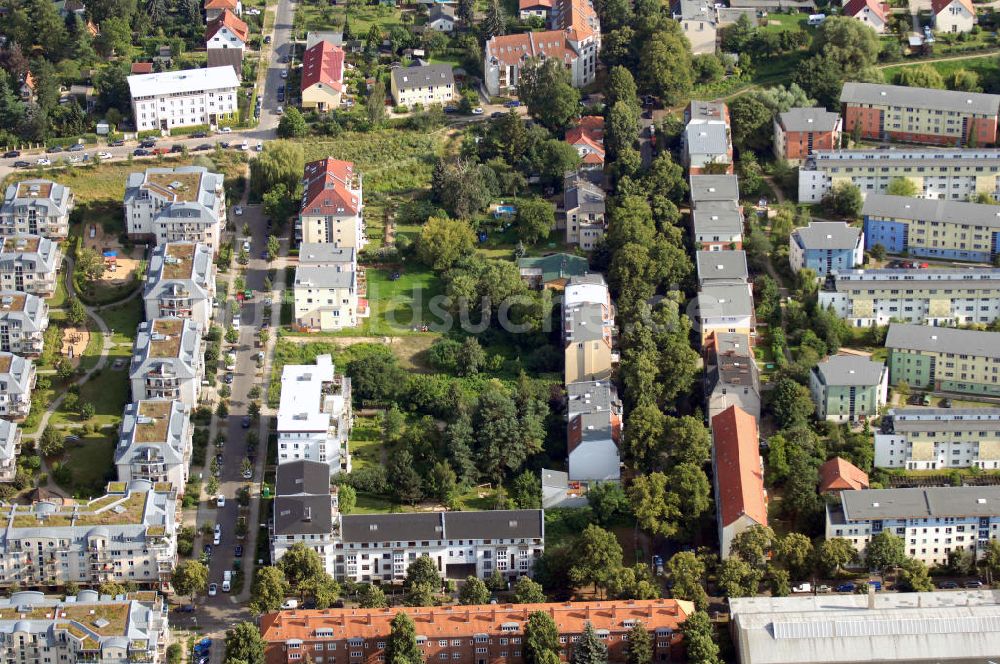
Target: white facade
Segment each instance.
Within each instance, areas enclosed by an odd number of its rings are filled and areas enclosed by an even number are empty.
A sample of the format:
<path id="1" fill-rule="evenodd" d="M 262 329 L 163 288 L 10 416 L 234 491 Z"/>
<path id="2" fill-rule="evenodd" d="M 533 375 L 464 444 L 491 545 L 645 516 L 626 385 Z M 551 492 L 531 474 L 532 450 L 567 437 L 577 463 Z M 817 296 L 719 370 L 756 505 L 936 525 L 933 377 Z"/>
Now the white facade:
<path id="1" fill-rule="evenodd" d="M 302 243 L 299 253 L 299 265 L 296 269 L 294 285 L 294 316 L 296 324 L 303 329 L 328 331 L 357 326 L 359 315 L 358 284 L 355 250 L 349 248 L 341 249 L 325 243 Z"/>
<path id="2" fill-rule="evenodd" d="M 190 422 L 190 409 L 179 401 L 140 401 L 126 405 L 119 435 L 118 444 L 115 451 L 115 461 L 119 481 L 146 480 L 153 482 L 169 482 L 182 492 L 187 482 L 192 450 L 192 428 Z"/>
<path id="3" fill-rule="evenodd" d="M 36 380 L 36 371 L 32 362 L 20 356 L 5 352 L 0 352 L 0 416 L 15 420 L 21 420 L 29 414 L 31 407 L 31 396 Z"/>
<path id="4" fill-rule="evenodd" d="M 484 83 L 488 93 L 492 96 L 515 93 L 521 70 L 527 58 L 554 57 L 562 61 L 569 74 L 571 85 L 576 88 L 584 88 L 595 80 L 597 61 L 600 45 L 600 32 L 553 30 L 544 32 L 497 36 L 486 42 L 484 62 Z"/>
<path id="5" fill-rule="evenodd" d="M 21 430 L 17 425 L 7 420 L 0 419 L 0 482 L 10 482 L 15 479 L 17 468 L 17 459 L 21 451 Z"/>
<path id="6" fill-rule="evenodd" d="M 936 12 L 934 19 L 934 28 L 936 32 L 951 33 L 966 33 L 971 31 L 976 23 L 976 13 L 974 7 L 970 1 L 953 0 Z"/>
<path id="7" fill-rule="evenodd" d="M 47 238 L 58 239 L 67 238 L 69 231 L 69 217 L 75 205 L 75 200 L 69 187 L 47 180 L 27 180 L 8 185 L 0 211 L 0 235 L 39 235 Z"/>
<path id="8" fill-rule="evenodd" d="M 412 106 L 418 103 L 426 107 L 433 104 L 450 105 L 456 97 L 456 88 L 451 65 L 427 65 L 418 67 L 394 68 L 391 73 L 390 82 L 390 91 L 396 105 Z"/>
<path id="9" fill-rule="evenodd" d="M 7 291 L 19 291 L 45 297 L 54 293 L 57 287 L 58 269 L 62 260 L 62 255 L 57 244 L 49 239 L 33 235 L 20 235 L 0 239 L 0 289 Z"/>
<path id="10" fill-rule="evenodd" d="M 0 291 L 0 351 L 15 353 L 21 355 L 34 356 L 42 353 L 44 342 L 44 333 L 49 323 L 49 310 L 46 301 L 38 296 L 16 291 Z"/>
<path id="11" fill-rule="evenodd" d="M 232 49 L 241 51 L 245 51 L 245 44 L 241 38 L 227 26 L 222 25 L 211 38 L 206 41 L 206 49 Z"/>
<path id="12" fill-rule="evenodd" d="M 129 371 L 132 397 L 134 401 L 154 399 L 179 400 L 192 409 L 196 407 L 201 393 L 201 382 L 204 376 L 204 359 L 200 327 L 192 319 L 174 318 L 161 318 L 141 323 L 138 330 Z"/>
<path id="13" fill-rule="evenodd" d="M 351 462 L 348 446 L 348 437 L 353 420 L 351 406 L 350 378 L 336 372 L 330 355 L 320 355 L 314 365 L 287 365 L 283 368 L 277 428 L 278 438 L 278 465 L 303 459 L 327 463 L 331 475 L 351 472 Z"/>
<path id="14" fill-rule="evenodd" d="M 204 330 L 208 330 L 213 313 L 213 302 L 216 292 L 216 277 L 211 248 L 207 245 L 184 242 L 158 244 L 154 249 L 150 260 L 143 297 L 146 321 L 166 317 L 190 318 Z"/>
<path id="15" fill-rule="evenodd" d="M 993 409 L 959 409 L 908 408 L 891 410 L 884 419 L 881 430 L 875 434 L 875 467 L 910 470 L 938 470 L 956 468 L 1000 469 L 1000 411 Z"/>
<path id="16" fill-rule="evenodd" d="M 128 76 L 128 81 L 132 98 L 133 114 L 138 131 L 157 130 L 168 131 L 173 128 L 201 125 L 217 126 L 221 123 L 227 124 L 238 120 L 238 94 L 240 85 L 238 77 L 231 66 L 217 67 Z"/>
<path id="17" fill-rule="evenodd" d="M 202 243 L 215 252 L 218 248 L 226 217 L 226 202 L 223 175 L 209 171 L 203 166 L 185 166 L 174 168 L 150 168 L 142 173 L 131 173 L 127 179 L 124 206 L 127 233 L 140 238 L 152 237 L 157 245 L 172 242 Z"/>

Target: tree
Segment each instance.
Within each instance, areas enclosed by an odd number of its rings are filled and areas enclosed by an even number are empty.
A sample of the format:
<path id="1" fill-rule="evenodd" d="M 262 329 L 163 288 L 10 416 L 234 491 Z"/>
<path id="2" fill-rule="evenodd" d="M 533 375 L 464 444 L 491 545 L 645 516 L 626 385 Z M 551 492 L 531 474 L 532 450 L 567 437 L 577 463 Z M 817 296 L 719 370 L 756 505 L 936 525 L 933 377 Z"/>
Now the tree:
<path id="1" fill-rule="evenodd" d="M 547 58 L 542 60 L 531 60 L 522 68 L 518 79 L 517 90 L 519 99 L 526 105 L 529 113 L 543 126 L 553 132 L 562 132 L 569 128 L 579 114 L 580 92 L 571 85 L 569 73 L 558 59 Z"/>
<path id="2" fill-rule="evenodd" d="M 434 591 L 435 587 L 426 583 L 415 583 L 404 593 L 404 605 L 417 607 L 422 606 L 434 606 Z"/>
<path id="3" fill-rule="evenodd" d="M 685 648 L 688 661 L 692 664 L 723 664 L 719 656 L 719 649 L 713 638 L 713 630 L 711 621 L 707 613 L 703 611 L 698 611 L 688 616 L 681 626 L 681 630 L 684 636 Z"/>
<path id="4" fill-rule="evenodd" d="M 911 197 L 915 197 L 919 194 L 917 187 L 913 181 L 904 177 L 896 177 L 890 181 L 886 189 L 886 194 L 891 195 Z"/>
<path id="5" fill-rule="evenodd" d="M 817 560 L 820 567 L 828 574 L 839 574 L 843 568 L 857 561 L 858 553 L 849 540 L 839 537 L 827 538 L 820 546 L 817 553 Z"/>
<path id="6" fill-rule="evenodd" d="M 789 571 L 794 579 L 801 579 L 809 573 L 812 562 L 813 552 L 813 545 L 810 539 L 801 533 L 791 532 L 777 539 L 774 545 L 774 552 L 776 561 Z"/>
<path id="7" fill-rule="evenodd" d="M 865 550 L 865 559 L 870 569 L 877 569 L 884 573 L 888 569 L 902 566 L 906 558 L 904 540 L 887 530 L 883 530 L 869 540 Z"/>
<path id="8" fill-rule="evenodd" d="M 278 255 L 280 251 L 280 241 L 275 235 L 271 235 L 268 237 L 267 246 L 268 260 L 274 260 Z"/>
<path id="9" fill-rule="evenodd" d="M 652 400 L 641 403 L 631 410 L 624 426 L 625 437 L 623 449 L 626 458 L 635 462 L 638 467 L 643 467 L 661 451 L 664 445 L 666 429 L 666 419 L 659 407 Z"/>
<path id="10" fill-rule="evenodd" d="M 488 0 L 484 17 L 480 25 L 485 42 L 492 38 L 492 37 L 505 34 L 506 30 L 506 18 L 499 0 Z"/>
<path id="11" fill-rule="evenodd" d="M 302 582 L 321 575 L 325 568 L 322 560 L 317 552 L 302 542 L 296 542 L 289 548 L 281 558 L 278 565 L 293 588 L 297 588 Z"/>
<path id="12" fill-rule="evenodd" d="M 455 355 L 456 365 L 456 371 L 459 376 L 473 376 L 478 374 L 481 366 L 486 363 L 487 357 L 485 352 L 476 337 L 470 336 L 465 338 L 457 350 Z"/>
<path id="13" fill-rule="evenodd" d="M 698 610 L 704 610 L 708 605 L 708 595 L 702 583 L 705 573 L 705 567 L 703 562 L 694 552 L 682 551 L 673 555 L 667 562 L 665 570 L 672 583 L 671 590 L 671 596 L 676 599 L 692 601 Z"/>
<path id="14" fill-rule="evenodd" d="M 773 414 L 782 428 L 787 428 L 805 423 L 815 410 L 815 406 L 808 388 L 787 377 L 782 377 L 775 382 L 775 386 L 771 392 L 770 406 Z"/>
<path id="15" fill-rule="evenodd" d="M 542 507 L 541 482 L 538 473 L 526 470 L 515 477 L 511 484 L 509 491 L 509 497 L 519 509 L 539 509 Z"/>
<path id="16" fill-rule="evenodd" d="M 415 626 L 411 618 L 405 612 L 397 612 L 391 623 L 390 633 L 386 641 L 385 654 L 386 661 L 392 664 L 423 664 L 423 657 L 416 640 Z"/>
<path id="17" fill-rule="evenodd" d="M 226 632 L 226 662 L 245 662 L 249 664 L 265 664 L 265 644 L 259 630 L 253 622 L 246 621 L 236 624 L 234 628 Z"/>
<path id="18" fill-rule="evenodd" d="M 524 628 L 524 656 L 525 664 L 552 664 L 559 661 L 558 654 L 560 650 L 559 633 L 556 625 L 549 613 L 542 611 L 531 612 Z"/>
<path id="19" fill-rule="evenodd" d="M 199 592 L 203 592 L 207 587 L 208 583 L 208 570 L 206 566 L 200 562 L 190 560 L 179 563 L 175 568 L 172 577 L 172 584 L 176 592 L 181 595 L 190 595 L 193 603 L 195 594 Z"/>
<path id="20" fill-rule="evenodd" d="M 480 605 L 487 604 L 490 599 L 490 592 L 486 585 L 482 580 L 475 576 L 470 575 L 466 579 L 458 595 L 459 604 L 466 605 Z"/>
<path id="21" fill-rule="evenodd" d="M 901 566 L 897 579 L 897 587 L 906 592 L 929 592 L 934 590 L 934 586 L 929 576 L 927 566 L 919 560 L 912 558 L 905 558 Z"/>
<path id="22" fill-rule="evenodd" d="M 386 94 L 385 85 L 380 78 L 376 78 L 368 95 L 366 102 L 366 110 L 368 119 L 371 124 L 377 126 L 385 119 L 385 100 Z"/>
<path id="23" fill-rule="evenodd" d="M 51 425 L 46 427 L 39 439 L 38 449 L 41 454 L 46 457 L 52 457 L 61 453 L 64 449 L 64 439 L 61 433 Z"/>
<path id="24" fill-rule="evenodd" d="M 940 89 L 945 89 L 945 82 L 942 76 L 936 69 L 929 65 L 921 65 L 916 67 L 905 67 L 900 69 L 896 77 L 896 82 L 898 85 L 921 88 Z"/>
<path id="25" fill-rule="evenodd" d="M 623 557 L 622 549 L 614 534 L 591 523 L 585 528 L 576 544 L 577 559 L 570 570 L 570 577 L 576 583 L 582 585 L 593 584 L 596 592 L 599 589 L 606 590 L 611 582 L 613 577 L 622 567 Z"/>
<path id="26" fill-rule="evenodd" d="M 251 588 L 251 598 L 250 607 L 252 613 L 257 614 L 278 610 L 283 603 L 285 597 L 289 591 L 289 585 L 280 567 L 272 566 L 264 566 L 256 570 Z"/>
<path id="27" fill-rule="evenodd" d="M 607 664 L 608 658 L 607 646 L 597 635 L 592 623 L 588 621 L 585 626 L 583 633 L 574 645 L 570 659 L 570 664 Z"/>
<path id="28" fill-rule="evenodd" d="M 474 18 L 475 4 L 474 0 L 459 0 L 457 7 L 457 18 L 467 27 L 471 26 Z"/>
<path id="29" fill-rule="evenodd" d="M 308 133 L 308 126 L 300 111 L 294 107 L 287 108 L 279 121 L 276 132 L 279 137 L 284 138 L 298 138 L 304 136 Z"/>
<path id="30" fill-rule="evenodd" d="M 348 362 L 345 373 L 352 378 L 352 392 L 354 397 L 361 402 L 368 400 L 375 401 L 384 401 L 395 395 L 405 381 L 406 373 L 399 367 L 398 360 L 388 349 L 380 350 Z"/>
<path id="31" fill-rule="evenodd" d="M 365 584 L 359 589 L 357 598 L 360 608 L 388 608 L 388 601 L 381 587 L 373 584 Z"/>
<path id="32" fill-rule="evenodd" d="M 517 231 L 519 239 L 527 245 L 531 245 L 548 238 L 550 230 L 555 227 L 555 209 L 547 200 L 537 197 L 533 197 L 519 201 L 516 216 Z"/>
<path id="33" fill-rule="evenodd" d="M 756 567 L 762 567 L 766 562 L 775 538 L 774 532 L 770 527 L 756 524 L 739 533 L 731 540 L 730 552 L 738 556 L 744 561 Z"/>
<path id="34" fill-rule="evenodd" d="M 959 91 L 976 92 L 982 92 L 982 88 L 980 84 L 980 78 L 978 72 L 962 69 L 960 69 L 953 72 L 947 82 L 948 89 Z"/>
<path id="35" fill-rule="evenodd" d="M 643 600 L 659 598 L 660 594 L 659 584 L 654 578 L 648 564 L 638 563 L 631 567 L 622 567 L 613 577 L 609 586 L 609 592 L 612 597 L 618 599 L 634 599 Z"/>
<path id="36" fill-rule="evenodd" d="M 514 597 L 514 602 L 520 604 L 543 603 L 548 601 L 541 585 L 527 576 L 521 576 L 514 585 L 513 589 Z"/>
<path id="37" fill-rule="evenodd" d="M 693 84 L 693 73 L 689 46 L 676 21 L 662 21 L 659 28 L 650 35 L 640 55 L 639 72 L 642 88 L 661 99 L 665 105 L 673 105 L 689 92 Z"/>
<path id="38" fill-rule="evenodd" d="M 422 478 L 414 467 L 414 461 L 412 453 L 405 449 L 397 453 L 390 461 L 388 469 L 390 476 L 394 478 L 392 489 L 394 494 L 398 500 L 412 505 L 424 498 Z"/>
<path id="39" fill-rule="evenodd" d="M 83 248 L 78 252 L 76 260 L 76 269 L 83 277 L 87 281 L 91 282 L 101 278 L 105 271 L 105 265 L 103 257 L 95 250 L 91 248 Z"/>
<path id="40" fill-rule="evenodd" d="M 124 595 L 127 591 L 126 587 L 123 584 L 115 582 L 102 582 L 98 588 L 99 594 L 104 595 L 117 596 Z"/>
<path id="41" fill-rule="evenodd" d="M 768 578 L 771 595 L 775 597 L 784 597 L 789 595 L 791 590 L 790 581 L 790 575 L 788 571 L 784 569 L 774 567 L 769 565 L 768 568 Z"/>
<path id="42" fill-rule="evenodd" d="M 428 493 L 442 503 L 448 503 L 453 495 L 457 487 L 456 475 L 447 462 L 442 460 L 434 463 L 428 474 L 426 483 Z"/>
<path id="43" fill-rule="evenodd" d="M 763 575 L 761 570 L 738 558 L 729 558 L 720 564 L 717 585 L 726 597 L 746 597 L 756 595 Z"/>
<path id="44" fill-rule="evenodd" d="M 653 657 L 653 643 L 651 635 L 641 621 L 635 624 L 629 632 L 628 639 L 628 647 L 626 657 L 626 664 L 651 664 Z"/>
<path id="45" fill-rule="evenodd" d="M 771 125 L 774 116 L 773 111 L 754 95 L 743 95 L 732 100 L 729 104 L 732 128 L 733 144 L 742 153 L 746 151 L 762 151 L 771 146 Z"/>
<path id="46" fill-rule="evenodd" d="M 68 297 L 67 321 L 73 325 L 73 326 L 80 327 L 86 322 L 87 316 L 86 310 L 82 302 L 76 297 Z"/>
<path id="47" fill-rule="evenodd" d="M 621 517 L 627 515 L 630 507 L 628 498 L 620 482 L 602 482 L 590 488 L 586 495 L 588 504 L 593 512 L 597 523 L 603 527 L 610 527 Z"/>
<path id="48" fill-rule="evenodd" d="M 684 463 L 701 464 L 708 460 L 711 450 L 711 437 L 707 429 L 700 419 L 690 416 L 666 417 L 665 422 L 665 440 L 669 441 L 669 445 L 665 451 L 669 458 L 676 463 L 680 464 Z"/>
<path id="49" fill-rule="evenodd" d="M 868 82 L 877 82 L 881 80 L 880 72 L 872 70 L 881 50 L 878 35 L 866 25 L 850 17 L 831 17 L 818 27 L 811 48 L 812 56 L 799 67 L 796 76 L 796 82 L 822 105 L 829 107 L 836 104 L 843 81 L 848 80 Z"/>
<path id="50" fill-rule="evenodd" d="M 415 584 L 421 583 L 436 587 L 440 586 L 440 576 L 434 561 L 431 557 L 425 555 L 419 557 L 408 565 L 404 585 L 404 589 L 408 589 Z"/>

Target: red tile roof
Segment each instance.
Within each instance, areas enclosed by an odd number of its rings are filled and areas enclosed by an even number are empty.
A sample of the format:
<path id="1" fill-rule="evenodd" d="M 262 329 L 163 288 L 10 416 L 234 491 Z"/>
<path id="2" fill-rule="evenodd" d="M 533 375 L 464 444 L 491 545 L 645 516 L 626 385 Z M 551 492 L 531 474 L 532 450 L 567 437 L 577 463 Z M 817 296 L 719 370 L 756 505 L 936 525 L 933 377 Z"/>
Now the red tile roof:
<path id="1" fill-rule="evenodd" d="M 227 9 L 235 11 L 237 6 L 237 0 L 205 0 L 204 9 L 208 10 L 211 9 L 218 9 L 220 10 Z"/>
<path id="2" fill-rule="evenodd" d="M 153 73 L 153 63 L 149 62 L 135 62 L 131 64 L 131 74 L 148 74 Z"/>
<path id="3" fill-rule="evenodd" d="M 843 15 L 853 17 L 857 15 L 867 7 L 870 11 L 878 16 L 883 22 L 887 21 L 887 17 L 889 10 L 888 5 L 881 3 L 876 0 L 849 0 L 843 7 Z"/>
<path id="4" fill-rule="evenodd" d="M 523 33 L 493 37 L 487 43 L 486 47 L 488 55 L 507 65 L 521 66 L 526 59 L 544 56 L 561 60 L 567 65 L 578 57 L 576 53 L 567 42 L 565 33 L 559 30 Z"/>
<path id="5" fill-rule="evenodd" d="M 540 9 L 551 9 L 553 5 L 552 0 L 519 0 L 519 10 Z"/>
<path id="6" fill-rule="evenodd" d="M 339 47 L 327 41 L 320 41 L 304 52 L 301 79 L 301 88 L 302 92 L 316 84 L 324 84 L 337 91 L 343 91 L 344 51 Z"/>
<path id="7" fill-rule="evenodd" d="M 711 423 L 714 449 L 716 481 L 719 491 L 717 510 L 724 526 L 728 526 L 745 514 L 761 525 L 767 525 L 767 499 L 763 481 L 763 471 L 760 460 L 758 427 L 755 418 L 737 406 L 732 406 L 713 417 Z"/>
<path id="8" fill-rule="evenodd" d="M 932 0 L 932 12 L 936 15 L 951 5 L 954 0 Z M 970 0 L 958 0 L 958 2 L 970 12 L 974 17 L 976 14 L 975 8 Z"/>
<path id="9" fill-rule="evenodd" d="M 579 124 L 566 132 L 565 141 L 575 147 L 584 146 L 590 149 L 582 161 L 586 164 L 604 164 L 605 149 L 603 145 L 604 127 L 604 118 L 600 116 L 585 116 L 580 119 Z"/>
<path id="10" fill-rule="evenodd" d="M 558 15 L 557 26 L 565 30 L 569 39 L 575 41 L 580 41 L 599 33 L 599 20 L 595 10 L 590 0 L 556 0 L 554 8 Z"/>
<path id="11" fill-rule="evenodd" d="M 249 34 L 247 24 L 244 22 L 228 9 L 225 9 L 218 17 L 209 23 L 206 29 L 205 40 L 206 42 L 212 39 L 219 30 L 224 26 L 230 30 L 235 35 L 245 44 L 247 43 Z"/>
<path id="12" fill-rule="evenodd" d="M 353 190 L 352 182 L 355 176 L 353 163 L 329 158 L 306 164 L 304 178 L 306 182 L 303 196 L 302 215 L 331 215 L 335 216 L 356 215 L 360 211 L 362 203 L 360 194 Z"/>
<path id="13" fill-rule="evenodd" d="M 844 490 L 860 490 L 869 488 L 869 478 L 866 473 L 843 458 L 837 457 L 829 460 L 820 466 L 819 471 L 821 480 L 819 489 L 820 493 Z"/>

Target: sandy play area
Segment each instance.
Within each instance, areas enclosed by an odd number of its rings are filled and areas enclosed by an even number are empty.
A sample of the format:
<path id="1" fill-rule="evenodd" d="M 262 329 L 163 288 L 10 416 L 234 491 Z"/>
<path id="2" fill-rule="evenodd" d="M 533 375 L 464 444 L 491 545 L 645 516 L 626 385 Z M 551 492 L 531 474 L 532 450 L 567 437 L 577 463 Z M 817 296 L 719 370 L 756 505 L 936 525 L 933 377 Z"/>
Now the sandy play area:
<path id="1" fill-rule="evenodd" d="M 86 228 L 83 241 L 84 247 L 93 249 L 101 253 L 107 250 L 117 251 L 115 268 L 112 272 L 110 262 L 100 282 L 106 285 L 120 285 L 126 283 L 138 267 L 139 259 L 130 257 L 121 247 L 116 236 L 105 234 L 100 225 L 92 224 Z M 141 249 L 133 249 L 133 253 L 141 256 Z M 90 237 L 93 232 L 94 237 Z"/>
<path id="2" fill-rule="evenodd" d="M 76 367 L 79 363 L 90 339 L 90 334 L 89 330 L 73 327 L 64 328 L 61 353 L 63 357 L 69 358 L 72 365 Z"/>

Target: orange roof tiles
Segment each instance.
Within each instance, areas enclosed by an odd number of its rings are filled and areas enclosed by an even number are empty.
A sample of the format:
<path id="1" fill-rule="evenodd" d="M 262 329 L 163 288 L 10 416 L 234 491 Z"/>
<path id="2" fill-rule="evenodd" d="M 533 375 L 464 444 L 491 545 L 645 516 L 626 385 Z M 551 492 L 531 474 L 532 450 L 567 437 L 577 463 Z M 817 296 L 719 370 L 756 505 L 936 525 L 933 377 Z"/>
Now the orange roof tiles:
<path id="1" fill-rule="evenodd" d="M 131 65 L 131 74 L 148 74 L 153 73 L 153 62 L 133 62 Z"/>
<path id="2" fill-rule="evenodd" d="M 932 12 L 936 15 L 938 14 L 952 4 L 953 0 L 932 0 Z M 961 5 L 974 16 L 977 14 L 975 8 L 970 0 L 957 0 Z"/>
<path id="3" fill-rule="evenodd" d="M 849 0 L 843 7 L 843 14 L 852 17 L 856 16 L 863 11 L 865 7 L 880 18 L 884 23 L 887 19 L 888 9 L 888 5 L 881 3 L 876 0 Z"/>
<path id="4" fill-rule="evenodd" d="M 568 38 L 575 41 L 579 41 L 599 34 L 599 20 L 596 12 L 590 0 L 556 0 L 554 7 L 558 15 L 557 26 L 567 31 Z"/>
<path id="5" fill-rule="evenodd" d="M 761 525 L 767 525 L 767 500 L 763 480 L 763 472 L 760 460 L 758 427 L 755 418 L 737 406 L 732 406 L 714 417 L 711 422 L 714 450 L 716 482 L 719 492 L 717 509 L 723 526 L 728 526 L 745 514 Z"/>
<path id="6" fill-rule="evenodd" d="M 819 469 L 820 479 L 820 493 L 844 490 L 860 490 L 869 488 L 869 476 L 863 471 L 843 458 L 835 457 L 822 464 Z"/>
<path id="7" fill-rule="evenodd" d="M 208 24 L 206 31 L 205 40 L 208 41 L 223 27 L 227 28 L 245 44 L 247 44 L 249 33 L 247 24 L 240 19 L 229 9 L 225 9 L 219 16 Z"/>
<path id="8" fill-rule="evenodd" d="M 576 52 L 568 45 L 564 32 L 559 30 L 523 33 L 493 37 L 487 44 L 488 54 L 506 65 L 521 66 L 526 59 L 542 56 L 559 59 L 566 63 L 572 62 L 577 56 Z"/>
<path id="9" fill-rule="evenodd" d="M 223 10 L 228 9 L 235 12 L 237 5 L 237 0 L 205 0 L 204 9 L 208 10 L 213 9 Z"/>
<path id="10" fill-rule="evenodd" d="M 587 151 L 583 158 L 584 164 L 604 164 L 605 151 L 603 143 L 604 129 L 604 118 L 600 116 L 583 116 L 577 126 L 567 130 L 565 138 L 566 142 L 575 147 L 586 147 Z"/>
<path id="11" fill-rule="evenodd" d="M 303 194 L 302 215 L 357 215 L 362 206 L 360 193 L 354 190 L 353 181 L 355 176 L 353 163 L 330 158 L 307 163 L 305 169 L 305 189 Z"/>
<path id="12" fill-rule="evenodd" d="M 519 0 L 519 10 L 523 11 L 531 9 L 551 9 L 553 5 L 552 0 Z"/>
<path id="13" fill-rule="evenodd" d="M 339 47 L 325 40 L 315 44 L 304 52 L 301 79 L 301 90 L 303 91 L 316 84 L 324 84 L 339 92 L 343 90 L 344 51 Z"/>

